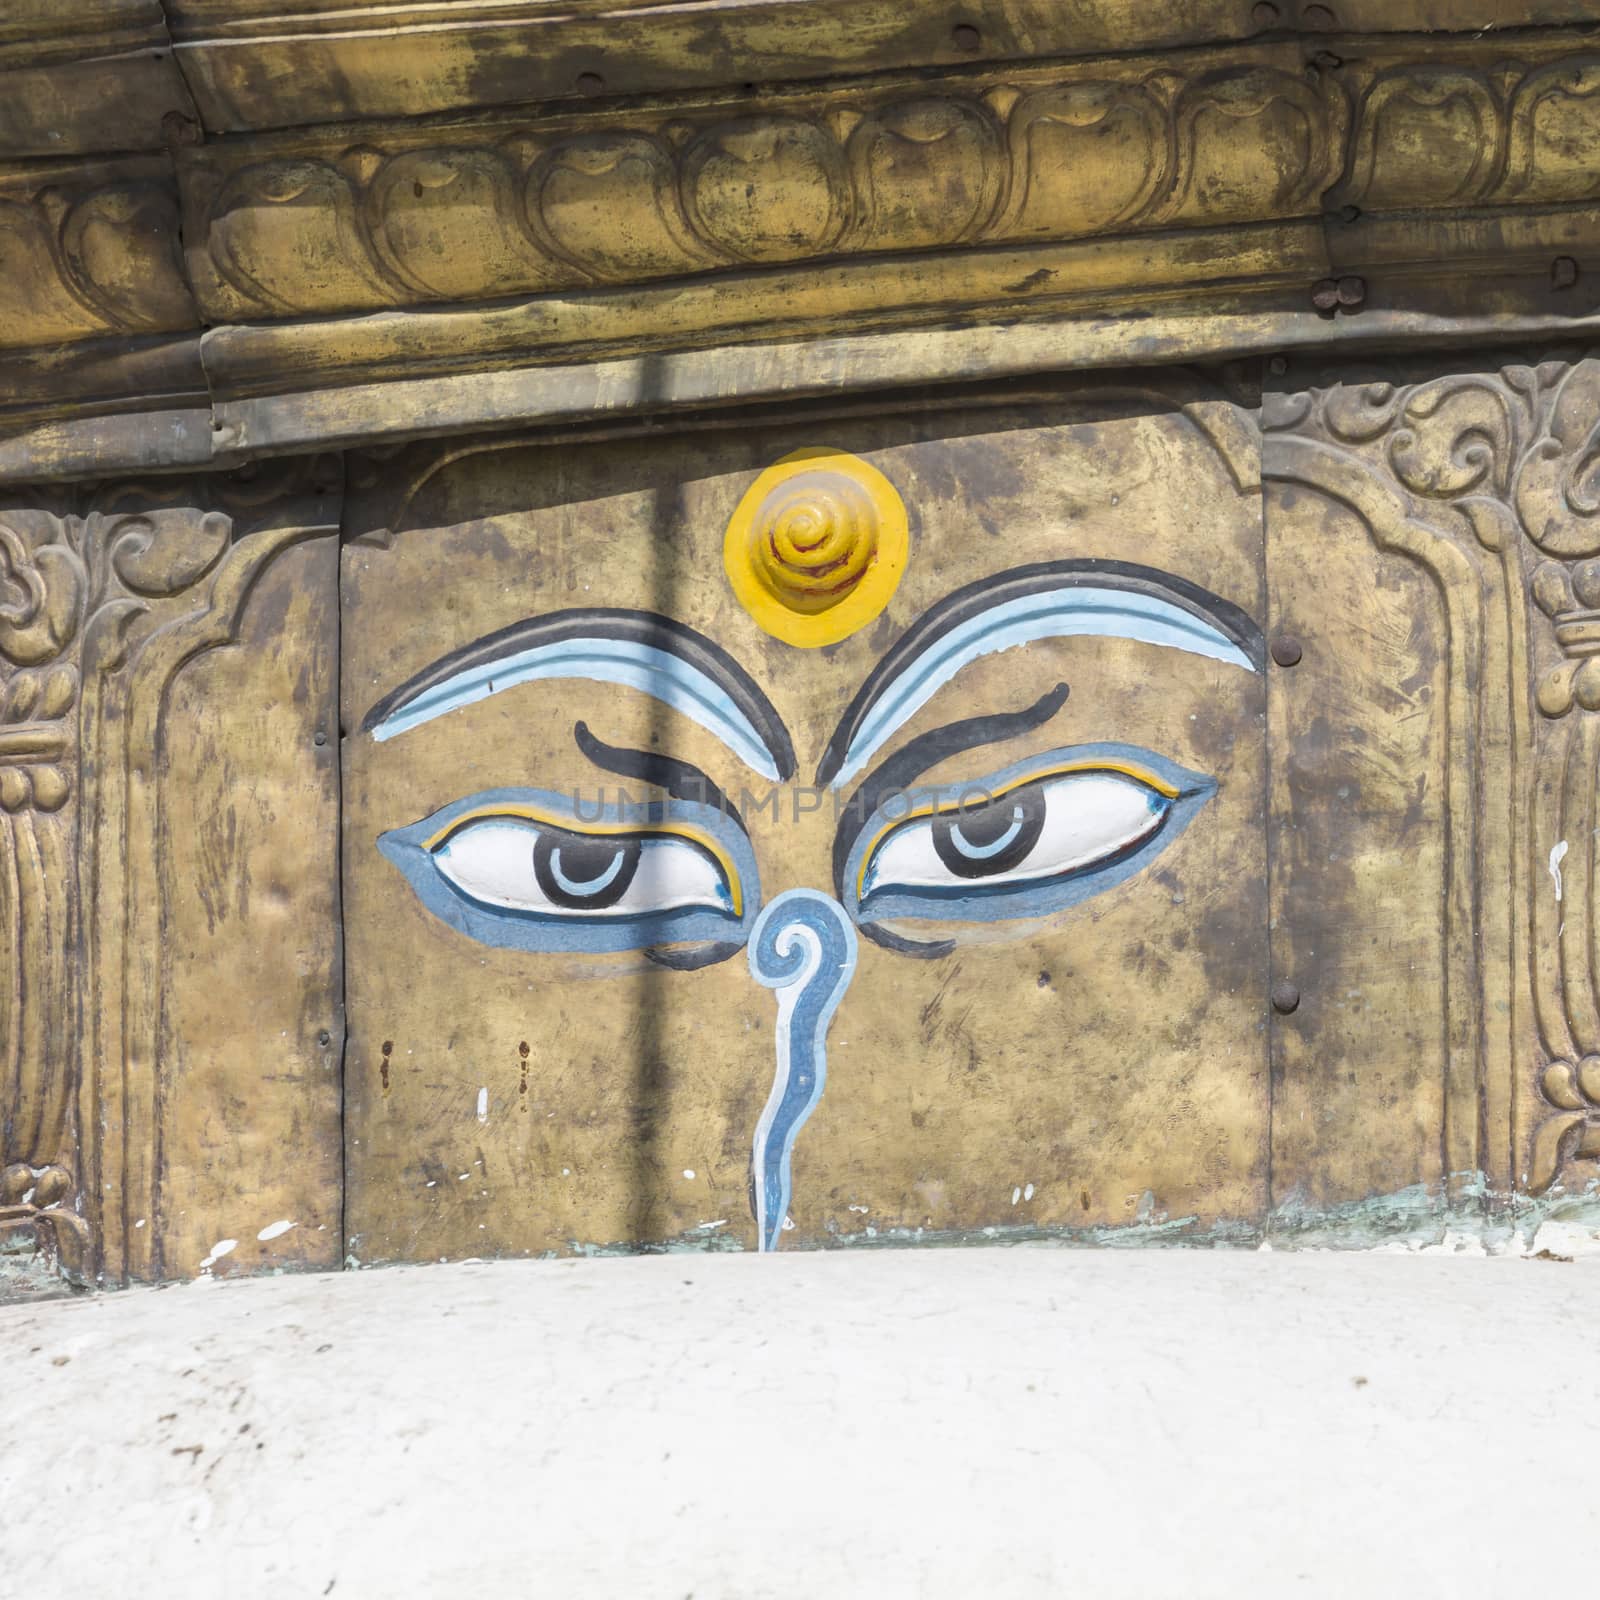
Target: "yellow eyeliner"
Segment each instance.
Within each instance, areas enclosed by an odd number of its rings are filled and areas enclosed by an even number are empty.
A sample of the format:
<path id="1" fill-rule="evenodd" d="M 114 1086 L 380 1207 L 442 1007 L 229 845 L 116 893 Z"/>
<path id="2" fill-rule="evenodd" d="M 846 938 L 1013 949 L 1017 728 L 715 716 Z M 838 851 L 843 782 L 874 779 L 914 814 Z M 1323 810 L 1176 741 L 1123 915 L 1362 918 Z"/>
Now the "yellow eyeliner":
<path id="1" fill-rule="evenodd" d="M 729 889 L 734 916 L 743 916 L 742 890 L 738 871 L 731 858 L 719 842 L 686 824 L 665 822 L 644 827 L 618 822 L 599 821 L 578 823 L 572 818 L 553 815 L 528 806 L 509 804 L 497 804 L 476 809 L 458 817 L 424 841 L 424 848 L 431 852 L 466 825 L 476 821 L 510 818 L 535 822 L 564 833 L 581 835 L 652 837 L 666 836 L 679 837 L 702 849 L 713 858 L 722 870 Z"/>
<path id="2" fill-rule="evenodd" d="M 1112 772 L 1135 779 L 1171 800 L 1179 797 L 1181 790 L 1147 769 L 1129 763 L 1094 759 L 1067 764 L 1018 780 L 985 803 L 998 803 L 1022 788 L 1081 772 Z M 864 898 L 867 869 L 885 837 L 910 821 L 947 812 L 961 812 L 961 805 L 943 808 L 931 802 L 883 825 L 862 855 L 857 880 L 857 902 Z M 978 789 L 979 785 L 967 785 L 966 792 Z"/>

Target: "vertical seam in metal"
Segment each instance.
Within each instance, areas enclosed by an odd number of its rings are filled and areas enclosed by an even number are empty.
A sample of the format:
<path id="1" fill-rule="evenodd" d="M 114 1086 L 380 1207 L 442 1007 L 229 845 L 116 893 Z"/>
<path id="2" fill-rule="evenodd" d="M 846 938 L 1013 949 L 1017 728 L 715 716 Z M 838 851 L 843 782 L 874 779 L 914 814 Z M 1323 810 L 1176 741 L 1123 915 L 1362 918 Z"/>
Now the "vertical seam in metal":
<path id="1" fill-rule="evenodd" d="M 348 456 L 340 453 L 340 501 L 333 570 L 333 648 L 331 682 L 331 734 L 333 755 L 334 830 L 333 843 L 334 895 L 334 955 L 336 964 L 339 1019 L 337 1073 L 338 1103 L 338 1270 L 344 1270 L 349 1259 L 348 1208 L 348 982 L 344 894 L 344 831 L 343 772 L 345 747 L 342 686 L 343 642 L 343 606 L 342 553 L 347 532 L 348 496 Z"/>
<path id="2" fill-rule="evenodd" d="M 1264 654 L 1262 795 L 1265 877 L 1264 973 L 1257 1001 L 1265 1021 L 1266 1108 L 1265 1209 L 1261 1232 L 1264 1241 L 1270 1238 L 1277 1201 L 1275 1183 L 1277 1014 L 1268 997 L 1276 978 L 1274 943 L 1277 820 L 1274 802 L 1274 728 L 1273 705 L 1275 677 L 1270 649 Z M 1268 493 L 1266 411 L 1271 374 L 1269 357 L 1261 357 L 1261 401 L 1257 418 L 1260 486 L 1258 502 L 1261 542 L 1261 614 L 1263 633 L 1270 639 L 1274 625 Z"/>

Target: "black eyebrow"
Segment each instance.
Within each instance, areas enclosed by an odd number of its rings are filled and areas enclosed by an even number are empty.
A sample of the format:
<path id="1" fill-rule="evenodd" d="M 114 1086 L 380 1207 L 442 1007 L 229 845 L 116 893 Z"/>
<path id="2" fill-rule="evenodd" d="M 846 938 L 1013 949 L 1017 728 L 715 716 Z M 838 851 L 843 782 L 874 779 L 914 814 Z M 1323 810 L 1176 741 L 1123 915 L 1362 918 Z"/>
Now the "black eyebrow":
<path id="1" fill-rule="evenodd" d="M 1159 597 L 1212 624 L 1243 652 L 1258 672 L 1265 668 L 1265 643 L 1261 630 L 1243 609 L 1190 582 L 1147 566 L 1097 558 L 1074 558 L 1027 565 L 986 577 L 951 593 L 922 614 L 888 650 L 864 680 L 829 741 L 814 779 L 818 788 L 829 785 L 842 768 L 851 743 L 865 719 L 887 688 L 931 645 L 954 628 L 986 610 L 1042 590 L 1094 584 Z"/>
<path id="2" fill-rule="evenodd" d="M 725 961 L 745 947 L 743 942 L 725 941 L 698 946 L 684 947 L 647 947 L 642 953 L 655 965 L 672 971 L 693 971 Z"/>
<path id="3" fill-rule="evenodd" d="M 691 763 L 663 754 L 609 745 L 595 736 L 584 721 L 574 725 L 574 738 L 582 754 L 600 768 L 659 787 L 674 798 L 715 808 L 731 818 L 748 838 L 748 831 L 738 810 L 711 778 Z"/>
<path id="4" fill-rule="evenodd" d="M 1070 696 L 1069 686 L 1062 681 L 1031 706 L 1017 712 L 997 713 L 954 722 L 917 737 L 870 772 L 843 808 L 834 839 L 832 867 L 836 893 L 843 900 L 843 875 L 850 849 L 866 821 L 891 794 L 904 791 L 918 776 L 946 757 L 1015 737 L 1037 728 L 1054 717 Z M 847 831 L 845 820 L 854 815 L 854 827 Z M 937 945 L 918 946 L 917 951 L 938 949 Z M 891 947 L 905 950 L 904 942 Z"/>
<path id="5" fill-rule="evenodd" d="M 730 817 L 748 839 L 748 831 L 741 815 L 710 777 L 690 763 L 669 756 L 608 745 L 594 735 L 583 721 L 574 725 L 574 737 L 582 753 L 597 766 L 662 788 L 675 798 L 714 806 Z M 690 947 L 647 947 L 643 953 L 653 964 L 669 970 L 692 971 L 722 962 L 744 947 L 742 941 L 725 941 Z"/>
<path id="6" fill-rule="evenodd" d="M 784 782 L 793 777 L 797 766 L 792 740 L 778 712 L 756 682 L 727 651 L 694 629 L 665 615 L 629 609 L 585 607 L 574 608 L 514 623 L 440 657 L 377 702 L 362 720 L 361 731 L 368 733 L 416 697 L 462 671 L 487 666 L 525 650 L 578 638 L 619 639 L 674 654 L 717 684 L 752 725 Z"/>

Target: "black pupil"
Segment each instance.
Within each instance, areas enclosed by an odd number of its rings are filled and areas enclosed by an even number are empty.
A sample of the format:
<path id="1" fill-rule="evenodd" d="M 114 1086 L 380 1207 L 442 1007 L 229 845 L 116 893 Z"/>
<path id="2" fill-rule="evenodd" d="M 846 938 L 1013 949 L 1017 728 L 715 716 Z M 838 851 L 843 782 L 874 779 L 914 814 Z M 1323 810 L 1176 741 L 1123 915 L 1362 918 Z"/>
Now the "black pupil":
<path id="1" fill-rule="evenodd" d="M 638 868 L 642 841 L 637 837 L 599 837 L 541 828 L 533 846 L 533 866 L 537 886 L 552 904 L 570 910 L 601 910 L 616 904 L 630 885 Z"/>
<path id="2" fill-rule="evenodd" d="M 1031 783 L 986 803 L 934 815 L 932 822 L 934 848 L 944 866 L 958 878 L 979 879 L 998 875 L 1021 864 L 1030 855 L 1039 838 L 1047 812 L 1043 788 Z"/>

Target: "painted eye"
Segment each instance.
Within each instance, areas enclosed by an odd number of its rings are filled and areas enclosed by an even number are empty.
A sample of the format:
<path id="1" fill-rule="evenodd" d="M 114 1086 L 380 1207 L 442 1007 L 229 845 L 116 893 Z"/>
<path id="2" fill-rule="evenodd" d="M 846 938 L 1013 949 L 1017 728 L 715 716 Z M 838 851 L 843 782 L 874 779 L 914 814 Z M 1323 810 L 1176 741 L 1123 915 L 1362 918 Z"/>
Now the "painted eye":
<path id="1" fill-rule="evenodd" d="M 557 797 L 534 791 L 500 791 L 455 804 L 409 827 L 380 836 L 379 848 L 402 869 L 421 901 L 444 921 L 486 944 L 524 949 L 612 951 L 698 943 L 715 944 L 719 951 L 741 944 L 754 913 L 755 864 L 743 832 L 715 808 L 681 803 L 612 806 L 590 825 Z"/>
<path id="2" fill-rule="evenodd" d="M 432 848 L 440 873 L 457 889 L 483 904 L 548 915 L 635 916 L 699 906 L 739 918 L 737 886 L 708 845 L 684 836 L 664 833 L 592 834 L 520 818 L 492 817 L 465 823 Z"/>
<path id="3" fill-rule="evenodd" d="M 895 828 L 884 840 L 867 865 L 863 881 L 864 898 L 880 887 L 957 888 L 981 884 L 993 886 L 1073 871 L 1116 855 L 1145 839 L 1162 826 L 1172 798 L 1140 780 L 1116 773 L 1085 772 L 1026 784 L 987 801 L 977 800 Z"/>
<path id="4" fill-rule="evenodd" d="M 860 921 L 912 918 L 948 921 L 987 921 L 1037 916 L 1077 903 L 1135 873 L 1176 836 L 1216 787 L 1211 781 L 1151 755 L 1117 746 L 1093 746 L 1058 752 L 1027 769 L 1011 769 L 960 794 L 902 803 L 903 820 L 873 819 L 851 855 L 855 908 Z"/>

